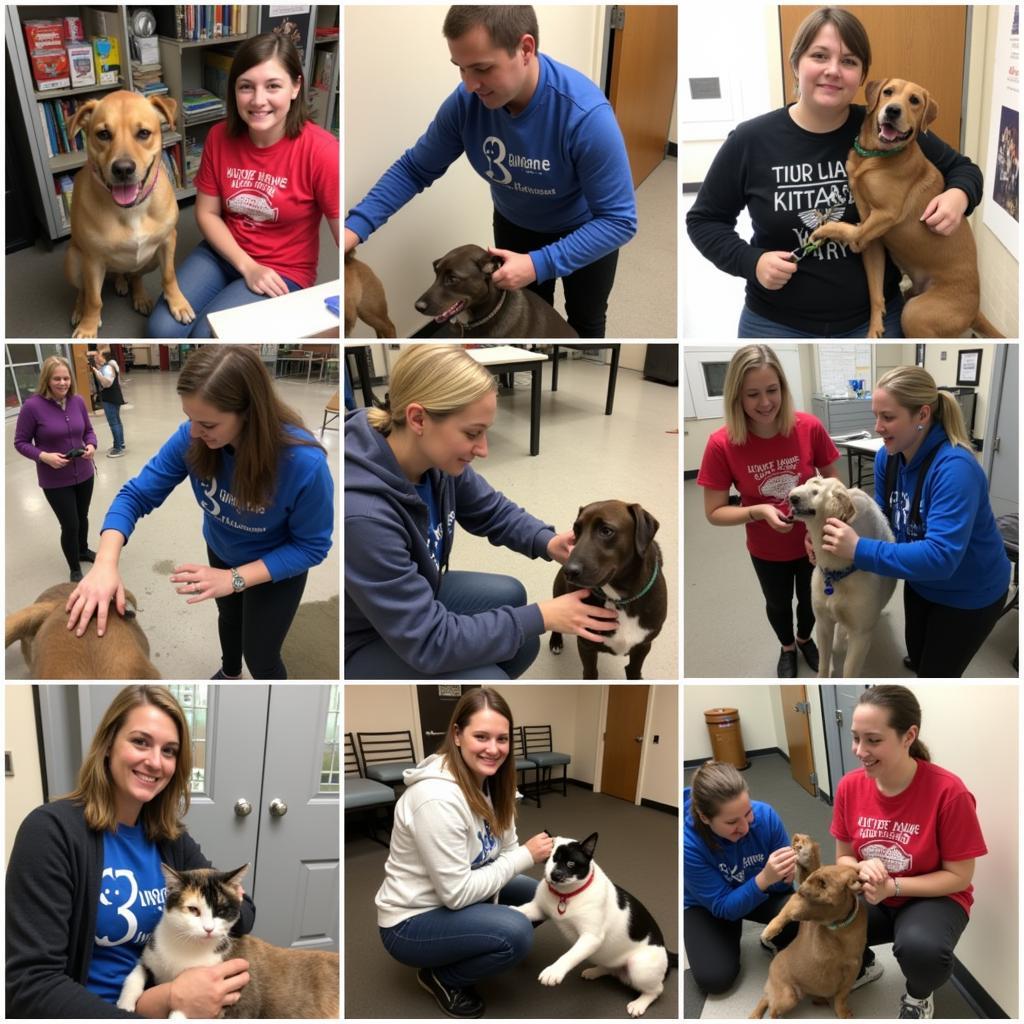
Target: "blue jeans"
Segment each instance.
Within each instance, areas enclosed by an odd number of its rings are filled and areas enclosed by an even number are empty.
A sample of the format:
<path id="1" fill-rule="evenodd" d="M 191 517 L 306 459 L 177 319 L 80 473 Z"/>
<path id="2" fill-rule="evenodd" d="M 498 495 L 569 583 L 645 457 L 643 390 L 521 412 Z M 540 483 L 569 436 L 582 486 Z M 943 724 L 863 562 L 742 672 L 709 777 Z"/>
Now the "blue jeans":
<path id="1" fill-rule="evenodd" d="M 753 312 L 744 304 L 739 321 L 737 338 L 822 338 L 823 336 L 805 332 L 771 320 Z M 898 296 L 888 303 L 884 322 L 884 341 L 903 337 L 901 326 L 901 316 L 903 308 L 903 299 Z M 830 333 L 826 337 L 839 338 L 862 338 L 867 336 L 869 323 L 866 319 L 863 324 L 849 331 L 838 333 Z"/>
<path id="2" fill-rule="evenodd" d="M 123 427 L 120 415 L 120 406 L 112 403 L 102 402 L 105 415 L 113 436 L 113 445 L 115 449 L 120 450 L 125 448 Z"/>
<path id="3" fill-rule="evenodd" d="M 517 678 L 536 660 L 540 647 L 540 637 L 533 636 L 527 638 L 513 657 L 507 661 L 447 672 L 423 673 L 415 669 L 399 657 L 382 637 L 360 648 L 345 660 L 345 679 L 410 679 L 487 680 Z M 527 605 L 527 595 L 524 586 L 514 578 L 497 574 L 462 571 L 449 571 L 443 576 L 438 599 L 448 610 L 456 614 L 469 615 L 505 606 L 517 607 Z"/>
<path id="4" fill-rule="evenodd" d="M 444 986 L 464 988 L 508 969 L 525 958 L 533 946 L 533 925 L 525 916 L 508 908 L 529 902 L 535 894 L 538 880 L 518 874 L 499 892 L 497 904 L 482 902 L 457 910 L 441 907 L 410 917 L 393 927 L 379 929 L 384 946 L 388 953 L 402 964 L 417 968 L 430 967 Z"/>
<path id="5" fill-rule="evenodd" d="M 197 316 L 190 325 L 179 323 L 170 312 L 165 296 L 161 295 L 148 319 L 147 336 L 151 338 L 211 338 L 211 330 L 207 317 L 209 313 L 266 300 L 268 296 L 256 294 L 249 290 L 241 274 L 226 260 L 213 250 L 206 241 L 202 241 L 177 270 L 177 279 L 180 288 Z M 301 286 L 281 274 L 290 292 L 301 290 Z"/>

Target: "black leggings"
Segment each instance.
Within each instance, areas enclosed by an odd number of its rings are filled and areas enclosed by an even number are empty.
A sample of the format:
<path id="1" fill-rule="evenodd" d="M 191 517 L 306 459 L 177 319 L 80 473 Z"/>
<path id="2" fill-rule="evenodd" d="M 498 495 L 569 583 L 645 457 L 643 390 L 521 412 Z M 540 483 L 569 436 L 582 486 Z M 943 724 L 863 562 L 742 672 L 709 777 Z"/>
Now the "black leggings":
<path id="1" fill-rule="evenodd" d="M 869 905 L 867 947 L 892 942 L 894 955 L 905 977 L 908 994 L 917 1000 L 926 998 L 950 978 L 953 968 L 955 946 L 968 922 L 968 915 L 958 903 L 949 897 L 913 899 L 895 909 L 883 904 Z"/>
<path id="2" fill-rule="evenodd" d="M 989 606 L 977 609 L 960 609 L 927 600 L 915 591 L 909 582 L 904 583 L 905 636 L 909 658 L 919 677 L 929 678 L 960 677 L 996 624 L 1004 607 L 1006 593 Z"/>
<path id="3" fill-rule="evenodd" d="M 733 986 L 740 969 L 740 941 L 744 919 L 767 925 L 780 911 L 793 893 L 767 893 L 767 899 L 748 913 L 743 919 L 734 921 L 717 917 L 704 907 L 696 906 L 684 909 L 684 944 L 689 967 L 699 988 L 707 994 L 721 994 Z M 795 939 L 800 922 L 791 922 L 771 941 L 779 950 Z"/>
<path id="4" fill-rule="evenodd" d="M 794 589 L 797 597 L 797 635 L 805 639 L 812 638 L 815 621 L 811 600 L 810 582 L 814 568 L 806 556 L 795 560 L 779 562 L 766 560 L 750 555 L 766 601 L 767 617 L 781 644 L 787 647 L 795 642 L 792 605 Z"/>
<path id="5" fill-rule="evenodd" d="M 222 667 L 225 675 L 236 676 L 241 675 L 243 655 L 253 679 L 288 679 L 287 671 L 281 657 L 281 648 L 297 610 L 307 579 L 308 571 L 299 575 L 275 582 L 268 582 L 229 596 L 215 599 L 218 609 L 218 628 L 222 654 Z M 211 566 L 220 569 L 231 568 L 207 546 Z"/>
<path id="6" fill-rule="evenodd" d="M 565 300 L 566 318 L 581 338 L 604 338 L 606 333 L 606 315 L 608 300 L 614 281 L 617 264 L 618 253 L 617 249 L 562 278 Z M 569 233 L 542 233 L 517 226 L 494 210 L 493 222 L 495 247 L 525 254 L 554 243 Z M 555 278 L 542 282 L 533 282 L 528 287 L 553 306 Z"/>
<path id="7" fill-rule="evenodd" d="M 43 493 L 58 519 L 61 529 L 60 545 L 71 572 L 80 571 L 80 556 L 86 553 L 88 546 L 88 514 L 95 479 L 94 475 L 84 482 L 63 487 L 43 489 Z"/>

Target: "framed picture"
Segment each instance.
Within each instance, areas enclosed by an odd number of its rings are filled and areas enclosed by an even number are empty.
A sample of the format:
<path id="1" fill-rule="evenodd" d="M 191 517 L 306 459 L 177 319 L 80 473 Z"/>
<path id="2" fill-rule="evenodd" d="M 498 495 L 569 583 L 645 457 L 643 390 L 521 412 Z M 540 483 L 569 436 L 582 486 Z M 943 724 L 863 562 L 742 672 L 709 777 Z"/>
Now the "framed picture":
<path id="1" fill-rule="evenodd" d="M 980 381 L 980 368 L 982 356 L 982 349 L 971 349 L 958 351 L 956 385 L 961 386 L 978 386 Z"/>

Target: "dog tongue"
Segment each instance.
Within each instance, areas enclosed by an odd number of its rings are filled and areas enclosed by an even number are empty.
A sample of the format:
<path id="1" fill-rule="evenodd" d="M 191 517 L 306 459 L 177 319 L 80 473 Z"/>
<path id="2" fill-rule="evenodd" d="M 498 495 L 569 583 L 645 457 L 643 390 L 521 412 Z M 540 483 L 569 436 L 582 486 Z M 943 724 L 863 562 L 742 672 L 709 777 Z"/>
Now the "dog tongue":
<path id="1" fill-rule="evenodd" d="M 888 124 L 882 124 L 879 129 L 879 136 L 885 141 L 893 141 L 899 137 L 900 133 L 895 128 Z"/>
<path id="2" fill-rule="evenodd" d="M 133 184 L 112 185 L 112 194 L 115 201 L 118 205 L 125 206 L 129 206 L 135 202 L 140 190 L 139 184 L 133 182 Z"/>

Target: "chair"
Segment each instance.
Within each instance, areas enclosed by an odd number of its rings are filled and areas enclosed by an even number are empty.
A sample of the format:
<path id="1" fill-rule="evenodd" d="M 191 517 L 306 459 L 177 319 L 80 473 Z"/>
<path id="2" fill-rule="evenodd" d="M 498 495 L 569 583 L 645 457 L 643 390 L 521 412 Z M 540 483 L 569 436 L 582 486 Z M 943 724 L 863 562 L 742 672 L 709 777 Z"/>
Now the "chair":
<path id="1" fill-rule="evenodd" d="M 535 762 L 526 758 L 525 753 L 525 741 L 522 726 L 515 728 L 513 732 L 513 755 L 515 759 L 516 772 L 523 772 L 522 790 L 524 799 L 529 797 L 526 785 L 526 772 L 532 769 L 535 773 L 533 797 L 539 809 L 541 807 L 540 790 L 540 768 Z"/>
<path id="2" fill-rule="evenodd" d="M 1013 566 L 1012 579 L 1013 595 L 1000 614 L 1000 618 L 1008 612 L 1014 609 L 1019 609 L 1019 513 L 1008 513 L 997 517 L 997 526 L 1004 544 L 1005 551 Z M 1019 649 L 1015 654 L 1012 664 L 1015 670 L 1019 668 Z"/>
<path id="3" fill-rule="evenodd" d="M 364 773 L 367 778 L 393 787 L 403 783 L 403 773 L 406 769 L 415 768 L 417 763 L 413 747 L 411 734 L 408 730 L 384 732 L 357 732 L 356 737 L 358 751 L 364 767 Z"/>
<path id="4" fill-rule="evenodd" d="M 523 726 L 525 757 L 538 767 L 538 773 L 543 770 L 543 780 L 549 789 L 552 788 L 551 777 L 551 768 L 559 764 L 563 767 L 562 784 L 562 794 L 564 798 L 567 794 L 567 765 L 572 762 L 569 755 L 552 750 L 552 730 L 550 725 L 539 725 L 537 726 Z M 542 780 L 538 779 L 537 790 L 539 807 L 539 797 Z"/>
<path id="5" fill-rule="evenodd" d="M 373 815 L 368 833 L 370 838 L 383 845 L 389 846 L 391 817 L 396 798 L 394 790 L 385 784 L 362 777 L 360 764 L 352 738 L 352 734 L 347 732 L 344 736 L 345 770 L 345 814 L 372 811 Z M 383 807 L 387 809 L 387 824 L 384 838 L 378 838 L 374 824 L 377 810 Z"/>
<path id="6" fill-rule="evenodd" d="M 334 423 L 339 417 L 340 409 L 340 392 L 336 390 L 325 406 L 323 414 L 323 421 L 320 433 L 321 440 L 326 429 L 339 430 L 338 426 L 329 426 L 330 423 Z"/>

